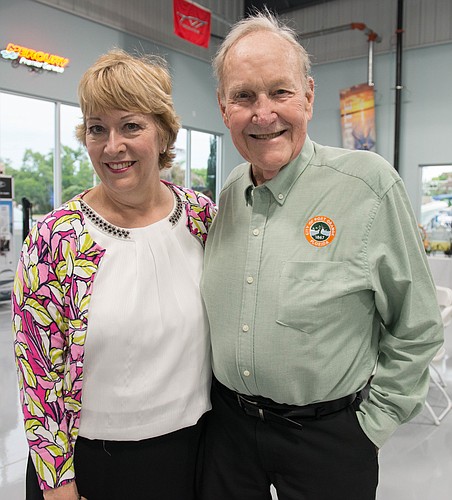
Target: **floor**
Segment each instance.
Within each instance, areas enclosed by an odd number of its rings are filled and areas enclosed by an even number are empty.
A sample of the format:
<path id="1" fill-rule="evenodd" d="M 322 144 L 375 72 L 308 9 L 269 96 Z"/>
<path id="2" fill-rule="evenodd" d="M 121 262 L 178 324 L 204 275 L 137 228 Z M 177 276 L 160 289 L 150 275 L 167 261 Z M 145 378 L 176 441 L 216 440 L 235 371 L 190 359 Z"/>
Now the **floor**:
<path id="1" fill-rule="evenodd" d="M 409 423 L 401 426 L 380 452 L 380 481 L 377 500 L 450 500 L 452 496 L 452 410 L 438 427 L 434 425 L 428 412 L 426 410 Z M 0 500 L 24 500 L 24 473 L 27 451 L 19 410 L 15 368 L 13 358 L 10 328 L 10 312 L 8 303 L 0 301 L 0 393 L 1 397 L 0 414 Z M 439 367 L 448 387 L 448 392 L 452 397 L 452 327 L 447 328 L 445 345 L 449 358 Z M 428 399 L 435 408 L 441 403 L 438 390 L 432 387 Z"/>

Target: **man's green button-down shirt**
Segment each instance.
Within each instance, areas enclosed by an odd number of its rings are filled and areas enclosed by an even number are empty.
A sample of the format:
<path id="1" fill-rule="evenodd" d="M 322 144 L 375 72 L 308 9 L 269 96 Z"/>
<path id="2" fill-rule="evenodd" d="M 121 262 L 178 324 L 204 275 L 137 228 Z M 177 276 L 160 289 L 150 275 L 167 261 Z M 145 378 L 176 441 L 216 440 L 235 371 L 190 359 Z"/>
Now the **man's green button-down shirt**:
<path id="1" fill-rule="evenodd" d="M 249 163 L 241 164 L 231 173 L 221 193 L 218 212 L 207 241 L 202 289 L 211 328 L 214 375 L 227 387 L 243 394 L 260 395 L 281 403 L 304 405 L 319 401 L 333 400 L 360 390 L 372 378 L 369 399 L 361 405 L 358 417 L 365 433 L 379 447 L 400 424 L 410 419 L 421 410 L 429 385 L 428 364 L 443 342 L 442 324 L 434 286 L 413 213 L 401 180 L 393 168 L 377 154 L 319 146 L 307 138 L 301 154 L 272 179 L 257 187 L 252 184 Z"/>

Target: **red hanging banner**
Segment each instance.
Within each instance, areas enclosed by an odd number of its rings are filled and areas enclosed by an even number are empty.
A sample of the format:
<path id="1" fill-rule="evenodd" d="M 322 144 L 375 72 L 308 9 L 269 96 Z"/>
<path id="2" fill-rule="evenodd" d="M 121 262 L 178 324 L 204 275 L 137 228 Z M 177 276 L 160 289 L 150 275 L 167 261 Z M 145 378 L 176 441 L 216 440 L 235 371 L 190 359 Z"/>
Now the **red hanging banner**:
<path id="1" fill-rule="evenodd" d="M 211 12 L 208 10 L 194 3 L 184 0 L 173 0 L 174 26 L 174 33 L 180 37 L 194 44 L 207 48 L 210 40 L 211 20 Z"/>

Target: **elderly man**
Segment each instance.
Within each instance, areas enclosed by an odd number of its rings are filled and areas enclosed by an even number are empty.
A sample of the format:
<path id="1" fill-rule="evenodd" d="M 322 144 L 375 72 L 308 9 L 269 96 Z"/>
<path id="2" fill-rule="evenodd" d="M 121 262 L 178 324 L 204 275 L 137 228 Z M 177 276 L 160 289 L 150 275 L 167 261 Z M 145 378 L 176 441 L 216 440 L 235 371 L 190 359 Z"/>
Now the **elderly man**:
<path id="1" fill-rule="evenodd" d="M 314 86 L 307 54 L 297 42 L 295 33 L 266 11 L 236 23 L 221 46 L 214 62 L 219 84 L 218 95 L 222 117 L 240 154 L 248 161 L 233 170 L 222 190 L 218 214 L 208 238 L 202 288 L 211 327 L 214 379 L 212 394 L 213 408 L 207 428 L 201 498 L 205 500 L 270 500 L 270 484 L 275 485 L 279 500 L 374 500 L 378 481 L 378 450 L 395 430 L 421 410 L 429 385 L 428 365 L 443 341 L 442 325 L 434 287 L 413 214 L 400 177 L 386 161 L 374 153 L 321 146 L 308 138 L 307 125 L 313 114 Z"/>

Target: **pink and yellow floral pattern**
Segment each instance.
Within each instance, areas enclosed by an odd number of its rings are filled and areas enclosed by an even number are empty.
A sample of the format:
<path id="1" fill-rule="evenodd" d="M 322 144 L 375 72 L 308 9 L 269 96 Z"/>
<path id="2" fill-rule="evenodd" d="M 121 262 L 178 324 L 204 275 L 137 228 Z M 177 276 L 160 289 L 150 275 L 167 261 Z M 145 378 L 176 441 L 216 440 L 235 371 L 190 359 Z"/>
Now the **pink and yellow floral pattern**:
<path id="1" fill-rule="evenodd" d="M 41 488 L 48 489 L 60 486 L 74 479 L 73 451 L 78 432 L 82 393 L 84 346 L 92 286 L 100 263 L 105 252 L 91 237 L 86 228 L 80 205 L 81 194 L 49 214 L 39 223 L 33 227 L 24 243 L 17 271 L 12 298 L 12 318 L 21 402 L 23 410 L 26 436 Z M 184 204 L 188 218 L 188 229 L 204 245 L 209 227 L 217 210 L 210 200 L 202 194 L 165 182 L 181 199 Z"/>

